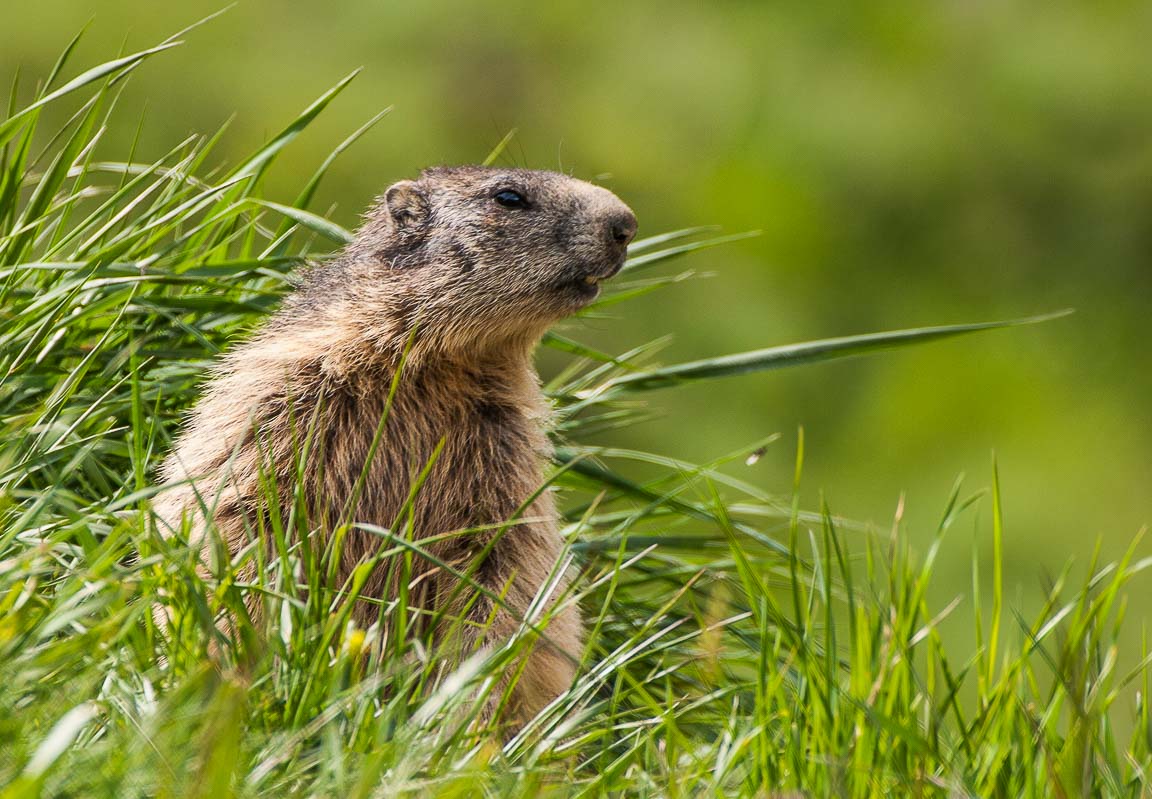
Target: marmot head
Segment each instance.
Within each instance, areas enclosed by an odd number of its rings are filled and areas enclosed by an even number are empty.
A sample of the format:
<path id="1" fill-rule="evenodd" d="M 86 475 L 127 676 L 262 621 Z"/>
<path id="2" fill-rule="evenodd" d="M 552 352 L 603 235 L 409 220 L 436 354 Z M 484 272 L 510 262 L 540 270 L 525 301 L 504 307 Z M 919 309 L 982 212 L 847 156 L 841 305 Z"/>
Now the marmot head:
<path id="1" fill-rule="evenodd" d="M 553 322 L 584 307 L 598 295 L 600 282 L 618 273 L 637 227 L 633 212 L 609 190 L 553 172 L 467 166 L 424 170 L 419 179 L 394 183 L 376 203 L 342 260 L 358 275 L 353 287 L 362 301 L 379 301 L 382 311 L 403 315 L 403 328 L 417 327 L 419 339 L 433 340 L 437 349 L 467 348 L 486 343 L 500 344 L 500 339 L 535 340 Z"/>

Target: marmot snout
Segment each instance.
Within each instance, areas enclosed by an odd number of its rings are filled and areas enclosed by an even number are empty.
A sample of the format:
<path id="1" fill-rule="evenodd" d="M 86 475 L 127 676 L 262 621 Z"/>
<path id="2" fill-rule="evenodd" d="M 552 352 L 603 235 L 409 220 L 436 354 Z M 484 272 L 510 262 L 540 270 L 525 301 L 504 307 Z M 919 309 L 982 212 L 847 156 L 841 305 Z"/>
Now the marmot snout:
<path id="1" fill-rule="evenodd" d="M 359 291 L 374 289 L 408 294 L 420 327 L 447 346 L 459 341 L 467 349 L 475 347 L 475 336 L 525 335 L 536 339 L 549 324 L 580 309 L 598 295 L 600 281 L 618 272 L 637 226 L 633 212 L 609 191 L 578 180 L 548 172 L 457 167 L 426 170 L 418 181 L 403 181 L 392 186 L 369 214 L 351 249 L 356 249 L 361 268 L 375 263 L 390 273 L 369 281 L 343 282 Z"/>
<path id="2" fill-rule="evenodd" d="M 457 651 L 500 642 L 519 629 L 538 592 L 556 568 L 562 547 L 552 493 L 540 490 L 551 451 L 547 430 L 549 410 L 532 363 L 532 349 L 549 325 L 591 303 L 604 280 L 619 272 L 637 225 L 632 211 L 609 191 L 561 174 L 460 166 L 426 170 L 417 180 L 397 182 L 376 202 L 350 245 L 332 262 L 307 268 L 297 289 L 256 335 L 223 357 L 161 473 L 170 484 L 154 506 L 163 532 L 178 531 L 187 517 L 196 543 L 213 524 L 235 555 L 271 526 L 269 513 L 287 513 L 303 495 L 312 535 L 326 536 L 346 522 L 411 529 L 435 561 L 466 566 L 489 593 L 476 597 L 431 562 L 415 564 L 409 600 L 424 609 L 464 617 Z M 536 712 L 570 684 L 583 647 L 580 614 L 571 606 L 556 616 L 531 654 L 512 696 L 522 715 Z M 336 589 L 362 560 L 383 546 L 379 537 L 354 528 L 346 538 Z M 393 598 L 400 587 L 379 568 L 362 590 L 367 597 Z M 364 603 L 353 611 L 360 625 L 374 623 L 380 605 Z M 300 464 L 301 429 L 307 427 L 313 440 L 308 459 Z M 397 390 L 389 403 L 389 388 L 403 362 Z M 269 481 L 274 483 L 277 504 L 269 503 Z M 423 483 L 412 497 L 413 480 L 423 473 Z"/>

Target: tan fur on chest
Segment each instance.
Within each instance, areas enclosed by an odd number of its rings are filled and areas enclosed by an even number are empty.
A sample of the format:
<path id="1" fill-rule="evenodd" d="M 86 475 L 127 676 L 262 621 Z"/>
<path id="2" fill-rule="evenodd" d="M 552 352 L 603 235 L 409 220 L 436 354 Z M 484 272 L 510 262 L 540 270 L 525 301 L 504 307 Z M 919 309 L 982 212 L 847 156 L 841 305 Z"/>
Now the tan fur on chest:
<path id="1" fill-rule="evenodd" d="M 526 359 L 520 358 L 480 364 L 412 363 L 400 369 L 386 360 L 348 376 L 334 373 L 327 357 L 284 358 L 284 351 L 306 354 L 311 335 L 298 341 L 288 336 L 272 343 L 260 338 L 230 355 L 179 447 L 165 467 L 169 480 L 200 477 L 198 488 L 220 491 L 216 517 L 246 522 L 224 530 L 234 550 L 242 548 L 258 514 L 266 511 L 262 497 L 270 481 L 276 484 L 282 507 L 290 507 L 298 482 L 302 482 L 311 522 L 329 534 L 336 525 L 357 522 L 385 528 L 401 526 L 418 540 L 518 520 L 521 528 L 496 544 L 497 559 L 513 568 L 521 553 L 532 560 L 557 552 L 550 495 L 536 496 L 551 449 L 545 433 L 547 408 Z M 491 534 L 481 530 L 432 544 L 430 552 L 456 561 L 485 547 Z M 362 532 L 348 537 L 344 559 L 349 570 L 381 545 L 379 539 Z"/>

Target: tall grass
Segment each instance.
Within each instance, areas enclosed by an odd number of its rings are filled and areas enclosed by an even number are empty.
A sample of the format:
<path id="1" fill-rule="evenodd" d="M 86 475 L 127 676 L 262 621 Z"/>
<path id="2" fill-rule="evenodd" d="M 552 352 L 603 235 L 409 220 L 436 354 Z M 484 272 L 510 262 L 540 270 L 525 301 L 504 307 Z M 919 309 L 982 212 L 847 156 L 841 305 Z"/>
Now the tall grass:
<path id="1" fill-rule="evenodd" d="M 891 332 L 772 348 L 671 366 L 651 365 L 647 348 L 615 355 L 598 352 L 556 331 L 544 341 L 571 361 L 547 386 L 558 413 L 556 487 L 561 488 L 570 557 L 583 574 L 572 597 L 589 621 L 589 643 L 576 685 L 516 733 L 480 713 L 525 646 L 547 631 L 547 616 L 527 620 L 516 640 L 453 666 L 417 634 L 403 597 L 383 605 L 382 624 L 363 631 L 348 622 L 358 585 L 331 584 L 340 543 L 278 532 L 255 584 L 243 584 L 227 558 L 217 558 L 206 576 L 192 549 L 155 535 L 149 512 L 156 466 L 211 359 L 279 300 L 295 267 L 348 240 L 349 233 L 308 208 L 330 158 L 290 201 L 264 198 L 262 180 L 284 149 L 349 83 L 344 78 L 247 159 L 232 167 L 212 166 L 216 136 L 189 138 L 154 160 L 109 159 L 100 139 L 123 120 L 120 93 L 131 73 L 179 42 L 173 39 L 63 79 L 75 41 L 30 99 L 15 85 L 0 136 L 0 770 L 4 796 L 767 796 L 796 789 L 811 796 L 1140 796 L 1149 793 L 1148 653 L 1123 672 L 1117 647 L 1127 584 L 1149 561 L 1093 562 L 1081 581 L 1060 573 L 1034 617 L 1017 616 L 1002 595 L 999 543 L 1004 535 L 998 485 L 966 497 L 957 484 L 926 554 L 913 554 L 898 524 L 889 537 L 862 530 L 800 500 L 804 439 L 797 438 L 795 484 L 776 494 L 734 476 L 732 465 L 794 442 L 773 437 L 707 464 L 580 442 L 590 434 L 633 423 L 643 412 L 639 392 L 851 355 L 995 327 L 981 324 Z M 927 597 L 940 540 L 981 501 L 993 505 L 995 552 L 992 601 L 976 608 L 973 648 L 947 650 L 938 625 L 956 607 L 930 608 Z M 691 276 L 655 269 L 725 239 L 691 228 L 636 242 L 623 278 L 589 313 Z M 363 568 L 406 568 L 424 553 L 400 531 L 371 528 L 382 539 L 379 559 Z M 243 596 L 258 591 L 273 611 L 259 624 L 243 616 Z M 153 606 L 165 606 L 176 620 L 166 633 L 153 624 Z M 231 635 L 221 636 L 215 621 L 226 611 L 237 620 Z M 333 150 L 338 155 L 379 118 L 379 114 Z"/>

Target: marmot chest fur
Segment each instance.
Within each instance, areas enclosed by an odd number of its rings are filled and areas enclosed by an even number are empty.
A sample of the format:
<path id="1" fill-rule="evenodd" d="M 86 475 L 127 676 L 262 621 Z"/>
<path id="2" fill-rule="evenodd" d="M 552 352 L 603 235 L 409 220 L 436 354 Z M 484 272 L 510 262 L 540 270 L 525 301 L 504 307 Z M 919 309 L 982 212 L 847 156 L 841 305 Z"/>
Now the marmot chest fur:
<path id="1" fill-rule="evenodd" d="M 163 533 L 191 528 L 194 544 L 213 526 L 235 555 L 268 525 L 273 512 L 284 518 L 302 496 L 310 531 L 325 536 L 344 523 L 406 530 L 436 561 L 466 570 L 501 603 L 459 588 L 458 579 L 428 561 L 414 567 L 413 598 L 425 609 L 450 612 L 449 603 L 482 625 L 460 624 L 462 645 L 498 642 L 515 632 L 543 584 L 554 574 L 561 547 L 551 495 L 541 489 L 551 451 L 547 435 L 548 411 L 532 361 L 533 348 L 549 325 L 587 305 L 621 266 L 637 225 L 631 210 L 606 189 L 550 172 L 463 167 L 428 169 L 417 180 L 393 184 L 369 212 L 351 244 L 333 261 L 307 269 L 298 288 L 257 334 L 222 358 L 161 472 L 169 486 L 154 504 Z M 583 645 L 579 614 L 571 608 L 552 619 L 545 643 L 534 648 L 513 697 L 523 713 L 532 713 L 569 685 Z M 386 545 L 378 535 L 354 527 L 346 538 L 337 580 L 342 583 L 361 560 Z M 396 591 L 391 569 L 376 569 L 363 594 L 386 599 Z M 372 624 L 380 607 L 364 603 L 353 610 L 360 624 Z"/>

